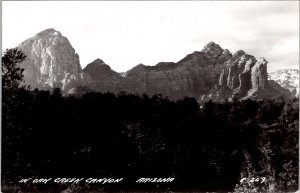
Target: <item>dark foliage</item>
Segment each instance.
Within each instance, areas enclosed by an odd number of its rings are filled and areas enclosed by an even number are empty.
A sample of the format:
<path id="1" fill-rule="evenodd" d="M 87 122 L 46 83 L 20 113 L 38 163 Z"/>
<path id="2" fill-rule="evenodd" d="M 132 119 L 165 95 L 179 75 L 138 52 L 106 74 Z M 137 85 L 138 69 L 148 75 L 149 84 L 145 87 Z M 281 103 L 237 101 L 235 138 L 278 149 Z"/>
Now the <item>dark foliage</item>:
<path id="1" fill-rule="evenodd" d="M 2 58 L 2 88 L 5 89 L 10 89 L 10 90 L 14 89 L 18 89 L 22 80 L 23 76 L 23 71 L 25 70 L 20 68 L 19 63 L 23 61 L 26 57 L 23 52 L 19 50 L 16 48 L 12 49 L 8 49 L 3 53 Z"/>
<path id="2" fill-rule="evenodd" d="M 150 97 L 121 93 L 117 96 L 111 93 L 88 93 L 81 98 L 67 97 L 62 97 L 59 90 L 55 90 L 52 95 L 47 91 L 31 91 L 20 89 L 15 104 L 5 111 L 13 110 L 13 119 L 6 119 L 12 121 L 3 124 L 3 184 L 16 183 L 21 177 L 32 177 L 36 176 L 51 177 L 123 177 L 129 180 L 119 188 L 127 190 L 131 188 L 147 188 L 150 184 L 139 187 L 133 182 L 140 177 L 176 177 L 176 182 L 161 186 L 162 189 L 169 187 L 175 190 L 181 190 L 192 189 L 204 191 L 232 191 L 240 179 L 241 170 L 245 161 L 244 152 L 248 152 L 252 159 L 253 168 L 264 176 L 271 175 L 271 171 L 275 171 L 274 178 L 275 182 L 282 183 L 283 190 L 289 185 L 283 180 L 278 180 L 288 174 L 283 164 L 291 164 L 295 168 L 298 162 L 298 130 L 297 119 L 298 107 L 291 102 L 257 102 L 248 100 L 234 103 L 216 104 L 211 102 L 207 103 L 200 109 L 194 98 L 187 98 L 174 102 L 157 95 Z M 265 114 L 275 109 L 281 112 L 275 117 L 266 117 Z M 291 176 L 292 180 L 297 180 L 297 172 L 293 172 L 295 176 Z M 273 154 L 264 152 L 267 147 Z M 266 166 L 270 166 L 269 171 L 264 171 Z M 12 115 L 4 111 L 3 116 Z"/>

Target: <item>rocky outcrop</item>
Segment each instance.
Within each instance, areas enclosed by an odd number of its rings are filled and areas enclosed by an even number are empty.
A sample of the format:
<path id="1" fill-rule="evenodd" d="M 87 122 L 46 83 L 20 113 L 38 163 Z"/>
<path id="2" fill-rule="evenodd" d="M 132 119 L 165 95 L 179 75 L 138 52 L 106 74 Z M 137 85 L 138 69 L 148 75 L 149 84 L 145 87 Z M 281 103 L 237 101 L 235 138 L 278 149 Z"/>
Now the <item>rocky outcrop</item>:
<path id="1" fill-rule="evenodd" d="M 246 99 L 250 98 L 251 99 L 275 99 L 279 97 L 290 98 L 291 96 L 289 91 L 281 87 L 276 83 L 272 81 L 270 82 L 268 81 L 267 64 L 268 63 L 264 58 L 260 58 L 252 68 L 251 73 L 251 88 L 248 92 L 246 97 L 244 98 Z"/>
<path id="2" fill-rule="evenodd" d="M 253 57 L 248 59 L 244 67 L 244 68 L 243 72 L 239 74 L 239 85 L 238 89 L 236 89 L 235 93 L 236 93 L 241 97 L 245 96 L 247 93 L 250 88 L 251 90 L 252 85 L 251 80 L 251 69 L 256 62 L 256 59 Z"/>
<path id="3" fill-rule="evenodd" d="M 244 51 L 240 50 L 232 56 L 232 58 L 228 60 L 224 63 L 224 68 L 216 84 L 210 91 L 207 95 L 202 95 L 199 99 L 200 102 L 204 102 L 210 99 L 219 102 L 223 102 L 227 100 L 250 99 L 274 99 L 282 97 L 287 99 L 291 97 L 290 92 L 280 86 L 274 82 L 268 81 L 267 64 L 268 62 L 263 58 L 261 58 L 257 61 L 255 57 L 247 54 Z"/>
<path id="4" fill-rule="evenodd" d="M 219 102 L 223 102 L 227 100 L 252 98 L 253 99 L 262 99 L 267 97 L 274 98 L 282 95 L 286 97 L 290 94 L 273 83 L 270 87 L 267 78 L 267 62 L 263 57 L 257 61 L 255 57 L 246 53 L 242 50 L 237 51 L 233 56 L 227 49 L 223 49 L 217 44 L 210 42 L 200 52 L 196 51 L 188 55 L 176 63 L 170 62 L 161 62 L 154 66 L 147 66 L 140 64 L 123 74 L 119 74 L 113 71 L 99 59 L 88 65 L 83 71 L 90 74 L 95 83 L 89 85 L 90 87 L 98 91 L 104 91 L 108 90 L 114 92 L 119 92 L 122 90 L 131 93 L 137 93 L 141 94 L 146 93 L 150 95 L 159 93 L 171 99 L 179 99 L 188 96 L 197 98 L 199 102 L 204 102 L 210 99 Z"/>
<path id="5" fill-rule="evenodd" d="M 231 57 L 227 59 L 224 63 L 224 68 L 221 73 L 219 77 L 218 81 L 214 87 L 206 97 L 202 96 L 201 100 L 206 100 L 211 99 L 217 101 L 222 102 L 231 97 L 240 98 L 246 95 L 248 90 L 251 88 L 251 69 L 253 65 L 254 65 L 256 61 L 255 57 L 247 54 L 243 50 L 239 50 Z"/>
<path id="6" fill-rule="evenodd" d="M 141 64 L 126 72 L 126 79 L 129 86 L 129 90 L 136 93 L 146 93 L 152 95 L 158 93 L 165 95 L 172 99 L 177 99 L 186 96 L 197 97 L 206 93 L 212 88 L 222 69 L 224 60 L 231 56 L 230 52 L 228 50 L 224 50 L 218 45 L 212 42 L 207 44 L 201 52 L 194 52 L 188 55 L 178 62 L 177 63 L 167 62 L 161 62 L 154 66 L 146 66 Z"/>
<path id="7" fill-rule="evenodd" d="M 247 54 L 242 50 L 237 51 L 233 56 L 228 50 L 213 42 L 208 43 L 201 51 L 196 51 L 186 56 L 181 60 L 177 62 L 161 62 L 154 66 L 147 66 L 140 64 L 124 73 L 118 73 L 112 70 L 109 65 L 105 64 L 101 59 L 97 59 L 89 64 L 82 70 L 80 65 L 79 58 L 74 49 L 66 37 L 62 36 L 61 33 L 53 29 L 47 29 L 20 44 L 19 47 L 28 58 L 20 65 L 24 68 L 25 83 L 33 88 L 46 89 L 52 89 L 58 87 L 62 89 L 63 93 L 76 96 L 80 96 L 85 93 L 93 91 L 100 92 L 111 92 L 118 93 L 122 91 L 141 94 L 145 93 L 149 95 L 157 94 L 161 94 L 175 100 L 187 96 L 196 98 L 201 102 L 211 99 L 218 102 L 226 101 L 228 99 L 245 99 L 249 98 L 258 99 L 268 97 L 276 97 L 289 94 L 276 83 L 268 81 L 267 66 L 267 62 L 263 57 L 257 61 L 255 57 Z"/>
<path id="8" fill-rule="evenodd" d="M 263 58 L 260 58 L 257 62 L 253 67 L 251 71 L 251 77 L 252 89 L 254 89 L 254 90 L 267 88 L 269 87 L 268 82 L 267 65 L 268 62 Z"/>
<path id="9" fill-rule="evenodd" d="M 277 83 L 282 87 L 287 89 L 291 92 L 293 96 L 298 97 L 299 97 L 299 70 L 297 69 L 282 69 L 268 74 L 269 84 L 272 80 Z"/>
<path id="10" fill-rule="evenodd" d="M 227 81 L 227 85 L 230 89 L 234 89 L 243 90 L 249 89 L 248 80 L 248 73 L 250 73 L 249 69 L 248 71 L 249 66 L 253 66 L 254 65 L 256 60 L 255 57 L 245 54 L 236 59 L 230 67 L 229 69 L 229 73 Z M 246 68 L 245 67 L 247 64 L 247 68 Z"/>
<path id="11" fill-rule="evenodd" d="M 121 91 L 125 91 L 131 93 L 136 93 L 141 94 L 146 93 L 150 95 L 156 94 L 158 93 L 167 96 L 171 99 L 178 99 L 186 96 L 197 97 L 206 93 L 213 87 L 223 68 L 223 63 L 233 56 L 231 54 L 228 50 L 223 50 L 220 46 L 212 42 L 207 44 L 201 52 L 194 52 L 188 55 L 178 62 L 177 63 L 171 62 L 161 62 L 154 66 L 147 66 L 140 64 L 124 73 L 120 74 L 113 71 L 102 60 L 98 59 L 87 65 L 83 71 L 88 74 L 93 80 L 89 82 L 88 86 L 94 90 L 104 92 L 108 91 L 117 93 Z"/>
<path id="12" fill-rule="evenodd" d="M 115 92 L 115 93 L 119 92 L 124 89 L 123 88 L 122 86 L 123 84 L 122 80 L 125 78 L 121 76 L 121 75 L 111 69 L 109 65 L 105 64 L 101 59 L 97 59 L 87 65 L 83 70 L 84 73 L 89 74 L 92 80 L 88 82 L 88 87 L 89 87 L 93 90 L 99 92 Z"/>
<path id="13" fill-rule="evenodd" d="M 82 74 L 78 55 L 75 51 L 66 37 L 62 36 L 60 32 L 53 29 L 47 29 L 37 34 L 33 37 L 28 39 L 22 43 L 18 46 L 24 53 L 27 57 L 25 61 L 21 63 L 21 67 L 25 69 L 24 73 L 24 77 L 25 83 L 23 84 L 29 85 L 33 88 L 44 89 L 52 89 L 58 87 L 66 92 L 72 88 L 86 83 L 90 79 L 88 74 Z"/>

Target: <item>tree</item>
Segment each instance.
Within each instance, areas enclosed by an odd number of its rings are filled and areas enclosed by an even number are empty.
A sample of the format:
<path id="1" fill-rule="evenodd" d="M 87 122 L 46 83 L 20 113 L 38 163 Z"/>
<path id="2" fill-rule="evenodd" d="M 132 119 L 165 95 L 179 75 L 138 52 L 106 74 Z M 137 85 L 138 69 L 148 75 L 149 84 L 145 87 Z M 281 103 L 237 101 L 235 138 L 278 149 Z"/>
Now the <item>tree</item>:
<path id="1" fill-rule="evenodd" d="M 13 181 L 9 180 L 13 175 L 17 178 L 15 174 L 19 168 L 15 166 L 21 161 L 17 155 L 19 155 L 18 142 L 21 135 L 19 130 L 18 121 L 16 114 L 18 107 L 19 102 L 25 90 L 20 85 L 23 79 L 23 73 L 24 69 L 21 69 L 19 65 L 26 57 L 22 51 L 18 50 L 18 48 L 13 48 L 5 51 L 2 56 L 2 120 L 2 155 L 6 158 L 2 160 L 3 172 L 2 183 L 6 184 Z"/>
<path id="2" fill-rule="evenodd" d="M 8 49 L 3 53 L 2 60 L 2 87 L 4 91 L 13 90 L 18 89 L 23 79 L 23 73 L 24 69 L 21 69 L 19 65 L 22 61 L 24 61 L 26 57 L 24 53 L 20 50 L 18 48 L 14 48 L 12 49 Z"/>

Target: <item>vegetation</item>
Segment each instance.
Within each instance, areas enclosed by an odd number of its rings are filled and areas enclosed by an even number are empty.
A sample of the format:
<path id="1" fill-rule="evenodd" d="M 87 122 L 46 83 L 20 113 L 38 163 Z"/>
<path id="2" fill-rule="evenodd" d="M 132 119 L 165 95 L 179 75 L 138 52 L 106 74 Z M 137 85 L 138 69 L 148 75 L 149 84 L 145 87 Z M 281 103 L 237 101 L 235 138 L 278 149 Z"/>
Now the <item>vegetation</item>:
<path id="1" fill-rule="evenodd" d="M 2 88 L 6 90 L 6 91 L 10 90 L 14 90 L 19 88 L 21 82 L 23 77 L 23 73 L 24 69 L 19 68 L 19 63 L 23 61 L 26 57 L 23 52 L 17 49 L 7 49 L 2 56 Z"/>
<path id="2" fill-rule="evenodd" d="M 111 185 L 91 185 L 87 187 L 83 184 L 75 187 L 76 191 L 86 188 L 104 191 L 119 190 L 127 191 L 160 190 L 194 191 L 281 192 L 295 191 L 298 187 L 298 136 L 299 104 L 298 100 L 288 101 L 254 101 L 248 100 L 229 103 L 217 104 L 210 101 L 200 108 L 196 100 L 188 97 L 177 101 L 171 101 L 159 95 L 149 96 L 145 95 L 141 96 L 122 92 L 117 95 L 110 93 L 89 93 L 79 98 L 63 96 L 58 88 L 52 94 L 48 91 L 34 90 L 18 87 L 13 100 L 6 93 L 12 94 L 13 87 L 3 85 L 2 142 L 2 183 L 4 187 L 3 192 L 21 191 L 40 192 L 51 187 L 56 190 L 62 190 L 67 188 L 56 184 L 38 185 L 17 183 L 21 178 L 40 177 L 44 178 L 69 177 L 79 178 L 100 177 L 126 178 L 124 182 Z M 174 177 L 175 181 L 171 183 L 138 184 L 134 181 L 142 177 Z M 8 84 L 14 81 L 20 82 L 18 78 L 11 78 Z M 67 192 L 73 188 L 68 187 Z"/>

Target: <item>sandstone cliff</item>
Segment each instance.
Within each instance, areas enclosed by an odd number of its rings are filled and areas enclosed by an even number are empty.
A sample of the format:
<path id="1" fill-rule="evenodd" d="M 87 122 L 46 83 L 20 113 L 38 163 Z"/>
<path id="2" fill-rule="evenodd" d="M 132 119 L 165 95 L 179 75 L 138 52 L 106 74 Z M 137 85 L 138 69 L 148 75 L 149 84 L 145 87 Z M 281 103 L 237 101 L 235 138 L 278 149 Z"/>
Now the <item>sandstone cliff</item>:
<path id="1" fill-rule="evenodd" d="M 292 96 L 289 91 L 279 86 L 276 82 L 272 81 L 268 81 L 267 65 L 268 61 L 263 58 L 259 58 L 258 60 L 253 56 L 247 54 L 243 51 L 239 51 L 234 54 L 232 58 L 227 61 L 229 65 L 224 66 L 224 68 L 220 76 L 218 81 L 209 94 L 205 95 L 200 98 L 200 101 L 204 102 L 210 99 L 219 102 L 223 102 L 227 100 L 242 99 L 275 99 L 281 97 L 288 99 Z"/>
<path id="2" fill-rule="evenodd" d="M 82 74 L 81 68 L 78 55 L 73 48 L 67 38 L 61 35 L 61 33 L 53 29 L 47 29 L 37 34 L 33 37 L 28 39 L 22 43 L 18 46 L 24 53 L 27 57 L 25 61 L 21 63 L 21 67 L 25 69 L 24 76 L 25 84 L 31 86 L 31 88 L 46 89 L 50 89 L 58 87 L 62 89 L 63 91 L 67 91 L 74 87 L 79 86 L 86 83 L 90 78 L 88 74 Z"/>
<path id="3" fill-rule="evenodd" d="M 145 92 L 151 95 L 158 93 L 165 95 L 172 99 L 177 99 L 186 96 L 197 97 L 206 93 L 211 89 L 223 68 L 223 62 L 227 60 L 231 55 L 228 50 L 224 50 L 218 45 L 212 42 L 205 46 L 205 48 L 200 52 L 194 52 L 188 55 L 176 63 L 168 62 L 161 62 L 154 66 L 145 66 L 141 64 L 126 72 L 126 78 L 128 83 L 132 89 L 131 91 L 141 93 Z"/>
<path id="4" fill-rule="evenodd" d="M 281 96 L 288 98 L 290 93 L 275 82 L 268 80 L 267 65 L 268 61 L 263 58 L 257 59 L 253 56 L 246 53 L 242 50 L 237 51 L 235 54 L 231 54 L 229 50 L 221 48 L 221 46 L 213 42 L 208 43 L 201 51 L 196 51 L 186 56 L 178 62 L 161 62 L 154 66 L 147 66 L 140 64 L 124 73 L 118 73 L 112 70 L 109 65 L 105 64 L 101 59 L 97 59 L 89 64 L 82 70 L 80 64 L 78 55 L 66 37 L 62 36 L 61 33 L 53 29 L 47 29 L 30 38 L 19 45 L 19 48 L 27 55 L 27 59 L 20 65 L 25 69 L 24 73 L 25 77 L 25 84 L 29 85 L 33 88 L 46 89 L 52 89 L 58 87 L 62 89 L 64 93 L 68 93 L 72 95 L 81 95 L 85 93 L 93 91 L 102 92 L 111 92 L 118 93 L 122 91 L 141 94 L 145 93 L 149 95 L 157 94 L 161 94 L 172 99 L 178 99 L 187 96 L 194 97 L 200 102 L 204 102 L 211 99 L 220 102 L 233 99 L 245 99 L 249 98 L 253 99 L 274 98 Z"/>
<path id="5" fill-rule="evenodd" d="M 256 99 L 260 99 L 269 98 L 267 99 L 279 97 L 281 95 L 284 97 L 290 97 L 290 96 L 285 94 L 290 94 L 281 89 L 278 88 L 280 87 L 277 87 L 276 83 L 269 84 L 268 78 L 267 67 L 267 63 L 268 63 L 264 58 L 260 58 L 253 67 L 251 71 L 251 88 L 248 92 L 246 97 L 244 98 Z M 272 85 L 273 87 L 270 86 Z"/>
<path id="6" fill-rule="evenodd" d="M 253 99 L 274 98 L 281 96 L 289 98 L 289 92 L 272 82 L 270 86 L 267 77 L 267 62 L 263 57 L 258 60 L 254 56 L 247 54 L 242 50 L 237 51 L 233 56 L 227 49 L 223 49 L 217 44 L 210 42 L 199 52 L 197 51 L 190 54 L 185 57 L 177 63 L 169 62 L 161 62 L 154 66 L 147 66 L 140 64 L 125 73 L 125 79 L 120 80 L 119 75 L 115 83 L 121 86 L 117 89 L 110 89 L 114 91 L 123 90 L 132 93 L 146 93 L 150 95 L 159 93 L 172 99 L 176 99 L 188 96 L 197 98 L 200 103 L 210 99 L 215 101 L 222 102 L 228 99 L 245 99 L 249 98 Z"/>

